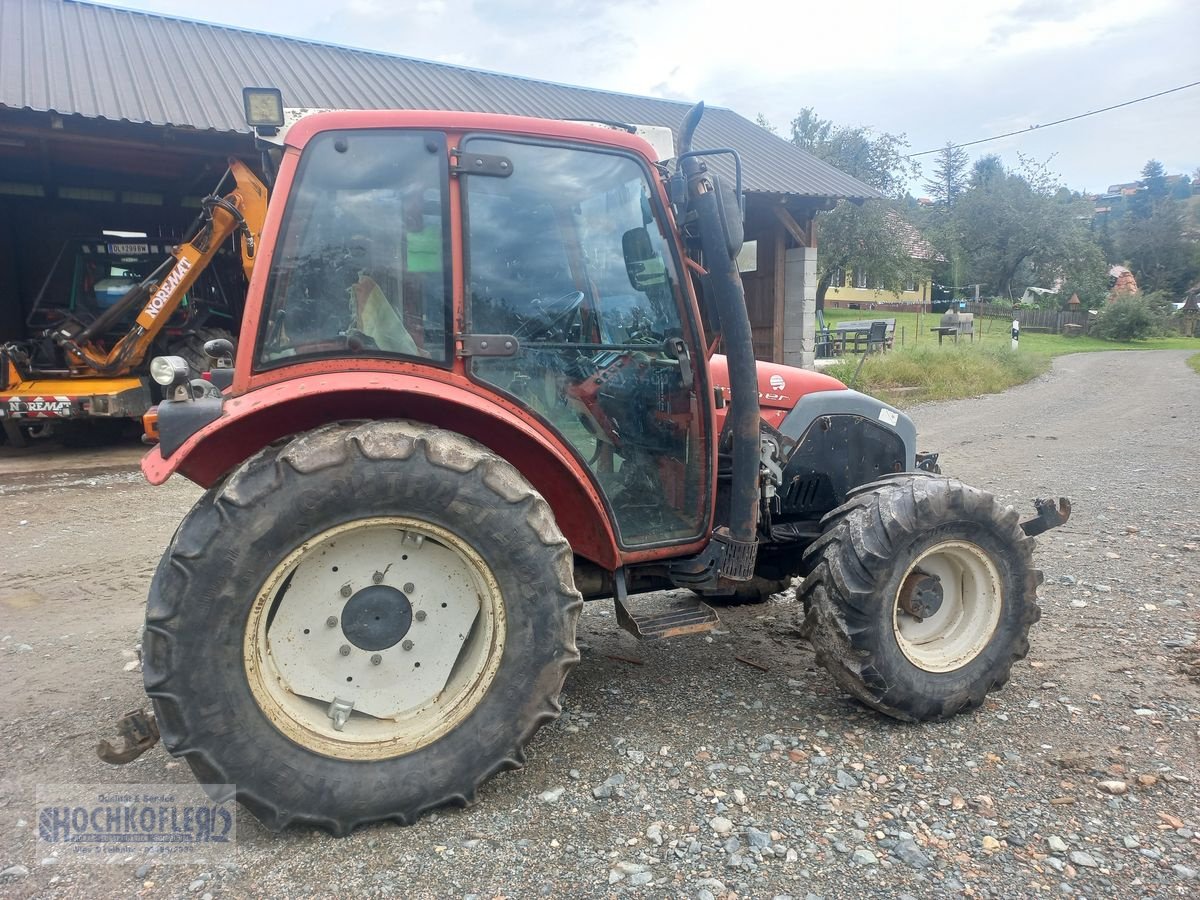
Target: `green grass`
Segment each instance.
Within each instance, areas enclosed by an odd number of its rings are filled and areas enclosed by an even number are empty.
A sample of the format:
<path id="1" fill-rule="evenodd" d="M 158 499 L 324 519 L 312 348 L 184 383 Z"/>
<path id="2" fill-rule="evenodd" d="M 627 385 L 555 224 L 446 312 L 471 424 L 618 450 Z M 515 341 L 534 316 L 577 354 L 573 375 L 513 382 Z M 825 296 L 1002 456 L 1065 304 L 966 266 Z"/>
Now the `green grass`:
<path id="1" fill-rule="evenodd" d="M 1024 332 L 1019 340 L 1020 353 L 1031 352 L 1053 356 L 1071 353 L 1112 350 L 1200 349 L 1200 339 L 1177 336 L 1126 342 L 1113 342 L 1085 336 L 1071 338 L 1060 335 Z M 860 321 L 875 318 L 896 318 L 895 348 L 938 347 L 937 335 L 930 331 L 940 320 L 940 314 L 926 313 L 920 314 L 908 312 L 830 309 L 825 311 L 825 318 L 829 325 L 848 320 Z M 987 348 L 1011 347 L 1010 319 L 976 318 L 975 323 L 976 334 L 974 342 L 964 340 L 959 346 Z M 944 349 L 953 346 L 953 339 L 946 339 L 940 347 Z"/>
<path id="2" fill-rule="evenodd" d="M 905 406 L 924 401 L 962 398 L 1000 392 L 1045 373 L 1050 367 L 1050 355 L 1022 349 L 1018 354 L 999 346 L 944 345 L 939 348 L 936 342 L 918 347 L 909 347 L 867 357 L 855 382 L 854 377 L 861 358 L 855 356 L 823 370 L 857 389 L 899 406 Z"/>
<path id="3" fill-rule="evenodd" d="M 1196 353 L 1188 358 L 1187 363 L 1193 370 L 1200 374 L 1200 353 Z"/>

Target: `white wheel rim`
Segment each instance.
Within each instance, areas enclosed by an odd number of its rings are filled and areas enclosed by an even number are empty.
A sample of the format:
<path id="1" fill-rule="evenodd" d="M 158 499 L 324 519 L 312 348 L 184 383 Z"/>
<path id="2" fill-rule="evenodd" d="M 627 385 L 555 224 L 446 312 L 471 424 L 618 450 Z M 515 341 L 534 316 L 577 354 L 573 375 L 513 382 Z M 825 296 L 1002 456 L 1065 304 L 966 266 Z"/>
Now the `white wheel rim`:
<path id="1" fill-rule="evenodd" d="M 277 728 L 295 742 L 322 755 L 347 759 L 383 759 L 406 754 L 430 743 L 457 727 L 476 707 L 492 683 L 503 654 L 506 628 L 504 605 L 498 583 L 484 560 L 456 534 L 429 523 L 398 516 L 356 520 L 326 531 L 296 548 L 273 570 L 255 599 L 245 630 L 244 661 L 250 689 L 258 705 Z"/>
<path id="2" fill-rule="evenodd" d="M 941 605 L 934 613 L 923 619 L 906 612 L 901 605 L 901 589 L 893 599 L 893 628 L 898 645 L 909 661 L 926 671 L 949 672 L 967 665 L 979 655 L 989 643 L 999 622 L 1003 601 L 1000 575 L 991 558 L 977 544 L 961 541 L 946 541 L 928 548 L 909 566 L 900 582 L 901 588 L 912 574 L 937 576 L 943 592 Z"/>

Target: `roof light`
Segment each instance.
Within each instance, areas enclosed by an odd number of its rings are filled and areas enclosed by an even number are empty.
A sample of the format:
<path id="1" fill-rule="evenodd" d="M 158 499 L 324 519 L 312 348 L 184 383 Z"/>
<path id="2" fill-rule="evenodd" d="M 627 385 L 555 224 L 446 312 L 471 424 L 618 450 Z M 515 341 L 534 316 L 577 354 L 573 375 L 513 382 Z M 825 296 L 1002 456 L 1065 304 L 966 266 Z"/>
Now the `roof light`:
<path id="1" fill-rule="evenodd" d="M 242 90 L 246 121 L 253 128 L 272 129 L 282 127 L 284 123 L 284 116 L 281 90 L 274 88 L 263 88 L 247 87 Z"/>

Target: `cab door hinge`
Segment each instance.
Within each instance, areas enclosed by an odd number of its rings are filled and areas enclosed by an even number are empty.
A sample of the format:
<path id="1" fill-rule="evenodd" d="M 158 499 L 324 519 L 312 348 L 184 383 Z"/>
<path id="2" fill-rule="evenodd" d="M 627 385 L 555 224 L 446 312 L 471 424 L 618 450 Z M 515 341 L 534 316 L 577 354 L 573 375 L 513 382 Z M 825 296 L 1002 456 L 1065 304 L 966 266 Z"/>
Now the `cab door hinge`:
<path id="1" fill-rule="evenodd" d="M 457 352 L 458 357 L 488 356 L 493 357 L 509 357 L 518 355 L 520 351 L 520 340 L 513 335 L 499 334 L 461 334 L 457 339 L 462 343 Z"/>
<path id="2" fill-rule="evenodd" d="M 452 175 L 480 175 L 494 177 L 507 177 L 512 174 L 513 168 L 511 160 L 505 156 L 472 153 L 457 149 L 452 149 L 450 171 Z"/>

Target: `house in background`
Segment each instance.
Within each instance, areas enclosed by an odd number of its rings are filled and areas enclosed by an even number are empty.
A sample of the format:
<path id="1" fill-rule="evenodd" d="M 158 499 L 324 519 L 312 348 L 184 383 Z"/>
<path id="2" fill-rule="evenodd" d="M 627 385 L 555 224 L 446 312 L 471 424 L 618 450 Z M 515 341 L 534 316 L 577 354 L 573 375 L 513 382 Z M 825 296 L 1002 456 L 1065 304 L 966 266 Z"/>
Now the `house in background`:
<path id="1" fill-rule="evenodd" d="M 825 307 L 869 308 L 885 304 L 910 305 L 928 305 L 931 301 L 931 269 L 933 264 L 945 258 L 925 239 L 917 228 L 896 213 L 889 212 L 889 222 L 894 232 L 903 243 L 911 259 L 915 261 L 914 272 L 898 292 L 887 288 L 867 266 L 852 266 L 835 269 L 825 296 Z"/>

